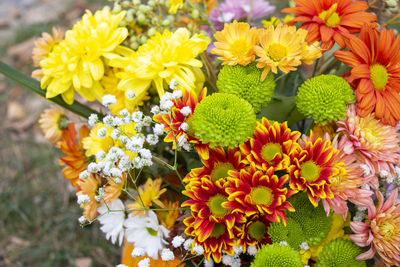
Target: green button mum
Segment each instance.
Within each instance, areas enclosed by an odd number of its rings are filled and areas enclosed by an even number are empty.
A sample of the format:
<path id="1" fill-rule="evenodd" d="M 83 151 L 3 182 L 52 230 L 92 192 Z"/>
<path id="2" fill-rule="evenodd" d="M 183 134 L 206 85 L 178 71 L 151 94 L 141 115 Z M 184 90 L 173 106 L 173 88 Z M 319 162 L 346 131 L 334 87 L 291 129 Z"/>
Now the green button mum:
<path id="1" fill-rule="evenodd" d="M 295 250 L 289 246 L 282 245 L 276 244 L 266 245 L 261 248 L 257 253 L 254 260 L 251 264 L 251 267 L 303 267 L 300 254 Z"/>
<path id="2" fill-rule="evenodd" d="M 192 119 L 191 126 L 194 131 L 195 137 L 203 140 L 203 143 L 209 143 L 211 147 L 220 146 L 233 148 L 245 142 L 252 134 L 256 125 L 256 116 L 251 104 L 233 94 L 220 93 L 216 93 L 207 97 L 197 105 Z"/>
<path id="3" fill-rule="evenodd" d="M 329 243 L 324 246 L 322 251 L 317 260 L 316 267 L 334 267 L 338 266 L 349 267 L 366 267 L 366 261 L 359 261 L 355 259 L 355 258 L 362 253 L 361 248 L 354 244 L 352 241 L 343 239 L 335 239 Z"/>
<path id="4" fill-rule="evenodd" d="M 298 92 L 296 105 L 300 112 L 308 117 L 312 117 L 315 123 L 321 122 L 323 125 L 327 122 L 344 120 L 347 110 L 347 104 L 355 103 L 355 97 L 352 89 L 348 82 L 342 78 L 335 75 L 321 75 L 305 81 L 299 88 Z"/>
<path id="5" fill-rule="evenodd" d="M 238 65 L 234 66 L 225 65 L 219 73 L 218 77 L 217 86 L 221 93 L 227 93 L 234 94 L 244 99 L 250 103 L 255 111 L 256 112 L 260 111 L 261 105 L 267 104 L 270 100 L 274 93 L 275 85 L 274 77 L 272 73 L 269 74 L 264 81 L 260 81 L 262 70 L 256 67 L 256 62 L 245 66 Z"/>

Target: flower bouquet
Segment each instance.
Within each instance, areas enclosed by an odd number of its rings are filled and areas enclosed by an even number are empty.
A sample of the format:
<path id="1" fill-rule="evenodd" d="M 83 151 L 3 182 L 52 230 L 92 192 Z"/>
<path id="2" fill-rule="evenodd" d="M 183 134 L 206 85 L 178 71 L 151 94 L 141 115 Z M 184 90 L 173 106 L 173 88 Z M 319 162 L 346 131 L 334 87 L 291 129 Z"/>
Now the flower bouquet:
<path id="1" fill-rule="evenodd" d="M 31 78 L 1 62 L 0 70 L 3 74 L 64 108 L 55 107 L 45 111 L 39 121 L 46 138 L 65 154 L 59 161 L 63 175 L 76 190 L 77 201 L 84 213 L 78 220 L 81 225 L 97 224 L 110 242 L 122 246 L 122 266 L 289 266 L 293 267 L 370 266 L 400 266 L 400 207 L 398 196 L 400 169 L 399 129 L 400 111 L 400 39 L 389 26 L 398 22 L 396 16 L 385 20 L 386 11 L 396 12 L 396 1 L 295 0 L 276 17 L 271 17 L 276 8 L 265 0 L 185 1 L 179 0 L 115 1 L 112 8 L 107 6 L 93 14 L 89 11 L 67 32 L 54 28 L 52 34 L 44 33 L 36 42 L 33 58 L 36 67 Z M 71 112 L 83 117 L 84 122 L 70 116 Z"/>

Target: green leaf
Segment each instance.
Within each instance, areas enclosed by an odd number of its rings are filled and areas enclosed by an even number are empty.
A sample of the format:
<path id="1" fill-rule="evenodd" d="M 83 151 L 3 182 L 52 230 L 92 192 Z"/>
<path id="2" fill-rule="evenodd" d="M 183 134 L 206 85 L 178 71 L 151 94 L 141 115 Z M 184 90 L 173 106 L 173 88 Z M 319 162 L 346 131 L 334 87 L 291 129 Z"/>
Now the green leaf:
<path id="1" fill-rule="evenodd" d="M 277 121 L 281 123 L 287 121 L 289 126 L 306 118 L 305 116 L 299 112 L 296 106 L 296 96 L 285 97 L 287 96 L 274 96 L 267 106 L 263 107 L 257 117 L 258 118 L 266 117 L 267 119 Z"/>
<path id="2" fill-rule="evenodd" d="M 46 94 L 46 90 L 42 90 L 39 81 L 34 79 L 22 72 L 8 65 L 1 61 L 0 62 L 0 73 L 1 73 L 18 84 L 28 89 L 45 98 Z M 101 120 L 104 115 L 76 101 L 71 105 L 67 104 L 60 95 L 56 96 L 56 97 L 47 99 L 70 111 L 85 118 L 88 118 L 90 114 L 97 114 Z"/>

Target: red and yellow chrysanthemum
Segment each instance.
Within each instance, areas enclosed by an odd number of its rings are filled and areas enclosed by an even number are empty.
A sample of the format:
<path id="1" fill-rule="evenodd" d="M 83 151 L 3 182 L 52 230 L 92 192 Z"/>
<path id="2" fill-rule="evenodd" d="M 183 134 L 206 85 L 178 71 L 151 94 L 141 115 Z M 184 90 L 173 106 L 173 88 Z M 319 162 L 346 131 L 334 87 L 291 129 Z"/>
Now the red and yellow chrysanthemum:
<path id="1" fill-rule="evenodd" d="M 199 180 L 193 181 L 187 185 L 185 189 L 182 193 L 190 198 L 182 204 L 182 207 L 189 206 L 191 211 L 191 217 L 186 218 L 184 222 L 187 227 L 185 233 L 194 237 L 195 242 L 203 246 L 207 259 L 212 255 L 215 261 L 219 263 L 223 251 L 231 255 L 233 254 L 233 247 L 236 243 L 234 237 L 237 230 L 236 224 L 244 222 L 242 214 L 236 213 L 232 213 L 229 209 L 225 208 L 222 204 L 228 201 L 228 195 L 225 190 L 228 184 L 227 179 L 220 179 L 214 183 L 208 175 Z"/>
<path id="2" fill-rule="evenodd" d="M 302 149 L 292 154 L 293 163 L 290 167 L 290 187 L 295 191 L 306 190 L 310 201 L 314 206 L 318 206 L 319 199 L 333 198 L 334 196 L 330 188 L 331 179 L 340 175 L 344 172 L 343 166 L 344 162 L 338 162 L 339 151 L 332 146 L 330 139 L 315 138 L 312 132 L 309 138 L 303 139 Z"/>
<path id="3" fill-rule="evenodd" d="M 272 167 L 265 171 L 257 170 L 254 165 L 239 171 L 231 171 L 228 180 L 230 183 L 226 190 L 229 196 L 228 199 L 230 201 L 221 205 L 234 213 L 243 213 L 248 217 L 256 214 L 260 214 L 270 221 L 273 222 L 279 222 L 282 220 L 285 225 L 286 223 L 286 219 L 285 210 L 294 211 L 293 206 L 287 201 L 294 193 L 294 191 L 284 187 L 284 185 L 289 179 L 289 175 L 284 175 L 280 177 L 274 174 L 274 168 Z"/>
<path id="4" fill-rule="evenodd" d="M 82 171 L 86 170 L 88 163 L 87 158 L 85 155 L 85 151 L 83 147 L 82 140 L 89 135 L 89 130 L 86 126 L 82 126 L 79 130 L 79 139 L 77 144 L 76 139 L 76 135 L 75 126 L 73 122 L 68 125 L 68 130 L 63 131 L 61 139 L 57 144 L 57 145 L 62 151 L 66 156 L 59 159 L 59 163 L 61 166 L 66 165 L 62 171 L 65 179 L 70 179 L 73 186 L 77 186 L 79 179 L 79 175 Z"/>
<path id="5" fill-rule="evenodd" d="M 243 246 L 244 252 L 246 252 L 248 246 L 255 246 L 259 248 L 263 245 L 273 243 L 269 236 L 267 232 L 270 224 L 270 221 L 265 218 L 266 217 L 256 214 L 247 219 L 247 220 L 243 225 L 238 237 L 239 237 L 238 246 Z"/>
<path id="6" fill-rule="evenodd" d="M 330 50 L 336 41 L 340 46 L 345 47 L 345 37 L 349 34 L 359 33 L 364 24 L 371 24 L 377 20 L 376 15 L 364 11 L 368 9 L 368 1 L 337 0 L 320 0 L 316 1 L 304 0 L 295 0 L 297 6 L 290 8 L 286 8 L 281 11 L 285 13 L 294 13 L 296 17 L 289 24 L 294 24 L 298 22 L 302 23 L 301 27 L 308 31 L 307 39 L 310 44 L 316 41 L 322 41 L 321 49 Z"/>
<path id="7" fill-rule="evenodd" d="M 187 184 L 195 180 L 200 180 L 202 177 L 209 176 L 213 182 L 215 182 L 222 178 L 228 178 L 228 172 L 232 170 L 238 171 L 246 166 L 242 161 L 242 155 L 239 149 L 226 149 L 226 151 L 223 147 L 219 147 L 211 148 L 207 147 L 207 154 L 210 155 L 208 159 L 201 159 L 204 166 L 199 168 L 195 168 L 190 171 L 182 181 Z"/>
<path id="8" fill-rule="evenodd" d="M 350 38 L 347 44 L 351 51 L 336 51 L 334 54 L 336 58 L 352 68 L 348 81 L 353 83 L 356 91 L 357 107 L 357 114 L 363 118 L 375 111 L 375 116 L 385 124 L 395 126 L 400 119 L 400 53 L 400 36 L 395 37 L 394 31 L 385 29 L 378 31 L 367 25 L 362 28 L 359 38 L 355 37 Z"/>
<path id="9" fill-rule="evenodd" d="M 298 140 L 301 132 L 293 131 L 287 126 L 287 122 L 280 124 L 277 121 L 272 124 L 264 117 L 261 122 L 258 122 L 254 132 L 254 138 L 250 138 L 249 141 L 242 145 L 240 145 L 240 149 L 244 156 L 243 162 L 247 164 L 254 163 L 257 168 L 261 170 L 266 170 L 273 166 L 275 170 L 284 170 L 291 164 L 290 155 L 301 148 L 298 143 Z"/>
<path id="10" fill-rule="evenodd" d="M 204 88 L 198 97 L 194 90 L 190 90 L 182 89 L 182 98 L 176 99 L 171 99 L 173 103 L 173 106 L 170 111 L 166 114 L 157 114 L 153 116 L 153 120 L 164 125 L 164 131 L 168 133 L 164 139 L 164 142 L 174 142 L 179 139 L 182 134 L 190 143 L 196 144 L 196 149 L 200 156 L 207 159 L 208 155 L 206 154 L 207 150 L 207 145 L 203 145 L 200 140 L 194 137 L 193 133 L 191 133 L 191 129 L 186 131 L 180 126 L 184 123 L 186 123 L 190 126 L 190 121 L 195 109 L 197 104 L 201 102 L 207 95 L 207 88 Z M 186 116 L 182 114 L 181 109 L 185 107 L 190 107 L 191 113 Z"/>

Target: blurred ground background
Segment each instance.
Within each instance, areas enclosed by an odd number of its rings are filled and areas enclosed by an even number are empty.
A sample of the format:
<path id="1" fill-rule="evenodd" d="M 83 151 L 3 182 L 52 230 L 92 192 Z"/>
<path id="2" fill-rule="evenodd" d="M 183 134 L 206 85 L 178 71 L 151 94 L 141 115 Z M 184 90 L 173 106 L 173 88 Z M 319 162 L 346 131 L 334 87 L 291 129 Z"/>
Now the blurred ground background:
<path id="1" fill-rule="evenodd" d="M 99 266 L 114 266 L 119 263 L 120 249 L 106 241 L 97 224 L 82 229 L 77 221 L 81 214 L 75 195 L 63 178 L 58 165 L 59 152 L 45 141 L 38 126 L 37 120 L 42 110 L 49 106 L 47 101 L 5 79 L 0 75 L 0 220 L 0 267 L 9 266 L 76 266 L 80 267 Z M 44 31 L 50 32 L 53 25 L 69 27 L 88 9 L 94 10 L 108 1 L 94 0 L 0 0 L 0 59 L 27 73 L 32 71 L 31 52 L 34 38 L 39 36 Z"/>

